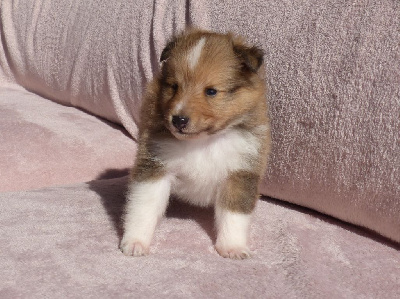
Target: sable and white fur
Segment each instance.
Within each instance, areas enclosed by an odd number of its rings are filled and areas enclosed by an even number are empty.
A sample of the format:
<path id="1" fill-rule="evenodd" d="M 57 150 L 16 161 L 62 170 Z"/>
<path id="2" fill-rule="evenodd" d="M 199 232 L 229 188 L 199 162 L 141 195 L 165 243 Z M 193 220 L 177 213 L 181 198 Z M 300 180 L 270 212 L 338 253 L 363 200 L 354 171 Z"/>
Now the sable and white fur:
<path id="1" fill-rule="evenodd" d="M 124 218 L 124 233 L 120 249 L 127 255 L 139 256 L 147 254 L 158 221 L 164 214 L 171 194 L 180 199 L 199 206 L 214 206 L 217 232 L 216 249 L 221 256 L 239 259 L 247 258 L 250 254 L 247 245 L 251 215 L 258 198 L 258 184 L 264 173 L 270 146 L 270 134 L 265 92 L 265 83 L 259 72 L 262 62 L 262 51 L 255 47 L 247 45 L 239 38 L 231 34 L 220 34 L 197 30 L 190 30 L 174 38 L 166 47 L 161 56 L 162 67 L 160 72 L 150 84 L 142 108 L 138 155 L 136 163 L 132 171 L 132 180 L 130 184 Z"/>

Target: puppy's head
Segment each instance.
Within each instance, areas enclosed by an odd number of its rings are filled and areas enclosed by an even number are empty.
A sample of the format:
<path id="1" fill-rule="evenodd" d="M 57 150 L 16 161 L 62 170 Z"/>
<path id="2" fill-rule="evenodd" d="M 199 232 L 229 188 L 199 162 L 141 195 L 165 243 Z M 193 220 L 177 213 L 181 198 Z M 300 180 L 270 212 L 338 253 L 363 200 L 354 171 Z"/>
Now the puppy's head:
<path id="1" fill-rule="evenodd" d="M 265 93 L 264 82 L 257 73 L 263 62 L 263 52 L 256 47 L 246 45 L 241 39 L 229 34 L 220 34 L 197 30 L 184 33 L 171 41 L 163 51 L 160 59 L 163 63 L 160 76 L 161 94 L 161 108 L 166 126 L 177 139 L 188 139 L 217 133 L 227 128 L 250 121 L 259 106 L 260 101 L 265 101 Z"/>

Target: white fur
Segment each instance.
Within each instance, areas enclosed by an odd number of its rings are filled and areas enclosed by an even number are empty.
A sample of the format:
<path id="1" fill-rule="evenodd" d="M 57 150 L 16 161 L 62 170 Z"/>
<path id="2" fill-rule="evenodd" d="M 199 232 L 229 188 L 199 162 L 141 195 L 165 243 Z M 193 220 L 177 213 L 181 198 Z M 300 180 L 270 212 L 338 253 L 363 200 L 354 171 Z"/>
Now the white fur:
<path id="1" fill-rule="evenodd" d="M 250 215 L 231 212 L 221 207 L 216 201 L 220 192 L 219 187 L 223 186 L 225 180 L 230 172 L 241 170 L 251 170 L 251 159 L 257 157 L 260 146 L 259 140 L 250 132 L 232 129 L 227 129 L 221 133 L 197 139 L 181 141 L 168 139 L 156 142 L 155 146 L 157 154 L 166 167 L 168 175 L 158 180 L 145 182 L 136 182 L 131 185 L 128 197 L 124 222 L 124 234 L 121 243 L 121 249 L 125 255 L 141 256 L 148 253 L 151 240 L 159 218 L 164 214 L 167 206 L 170 192 L 191 203 L 202 206 L 215 205 L 216 213 L 216 222 L 218 234 L 216 248 L 221 256 L 240 259 L 249 257 L 249 251 L 246 245 L 250 219 Z"/>
<path id="2" fill-rule="evenodd" d="M 173 176 L 171 192 L 181 198 L 190 202 L 190 203 L 202 206 L 208 206 L 215 203 L 218 192 L 218 187 L 226 178 L 230 172 L 237 170 L 251 170 L 251 166 L 248 160 L 257 156 L 260 144 L 257 138 L 248 132 L 231 129 L 222 133 L 197 139 L 181 141 L 177 140 L 168 140 L 161 142 L 157 142 L 158 155 L 164 162 L 168 172 Z"/>
<path id="3" fill-rule="evenodd" d="M 150 243 L 159 218 L 164 214 L 168 203 L 171 183 L 169 178 L 166 177 L 155 181 L 133 183 L 130 187 L 126 209 L 126 213 L 124 221 L 124 234 L 121 243 L 121 249 L 125 255 L 131 255 L 138 256 L 147 254 Z"/>
<path id="4" fill-rule="evenodd" d="M 247 245 L 247 240 L 251 217 L 251 215 L 232 212 L 217 206 L 216 207 L 216 215 L 217 235 L 216 248 L 221 256 L 239 259 L 247 258 L 250 254 Z"/>
<path id="5" fill-rule="evenodd" d="M 175 115 L 181 115 L 181 112 L 184 106 L 186 101 L 183 98 L 182 100 L 178 102 L 174 108 L 172 113 L 170 114 Z"/>
<path id="6" fill-rule="evenodd" d="M 190 51 L 188 54 L 187 59 L 189 67 L 192 71 L 195 68 L 198 63 L 200 57 L 202 52 L 202 50 L 206 41 L 206 37 L 202 37 L 197 43 Z"/>

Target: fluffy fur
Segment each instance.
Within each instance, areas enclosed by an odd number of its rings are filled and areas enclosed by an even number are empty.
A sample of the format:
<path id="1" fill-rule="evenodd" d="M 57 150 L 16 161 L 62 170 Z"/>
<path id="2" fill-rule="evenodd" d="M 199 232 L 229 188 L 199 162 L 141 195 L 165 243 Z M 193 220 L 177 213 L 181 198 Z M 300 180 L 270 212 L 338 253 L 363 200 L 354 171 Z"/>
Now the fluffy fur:
<path id="1" fill-rule="evenodd" d="M 162 68 L 150 85 L 143 103 L 138 152 L 137 160 L 132 172 L 132 180 L 127 198 L 124 220 L 124 233 L 120 249 L 127 255 L 140 256 L 148 253 L 151 240 L 158 220 L 165 212 L 170 194 L 178 198 L 200 206 L 214 206 L 217 232 L 216 249 L 221 256 L 239 259 L 247 258 L 250 254 L 247 243 L 251 214 L 258 198 L 258 184 L 265 171 L 270 145 L 270 136 L 268 114 L 265 95 L 265 84 L 260 72 L 262 61 L 262 51 L 255 47 L 246 45 L 241 39 L 231 34 L 220 34 L 192 29 L 176 37 L 166 46 L 161 56 Z"/>

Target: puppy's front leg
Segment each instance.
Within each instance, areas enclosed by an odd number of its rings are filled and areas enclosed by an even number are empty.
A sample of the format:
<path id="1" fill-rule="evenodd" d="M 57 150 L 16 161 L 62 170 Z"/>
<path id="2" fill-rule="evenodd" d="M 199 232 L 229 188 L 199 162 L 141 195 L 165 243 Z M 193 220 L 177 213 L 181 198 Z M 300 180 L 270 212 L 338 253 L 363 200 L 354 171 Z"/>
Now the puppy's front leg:
<path id="1" fill-rule="evenodd" d="M 127 199 L 124 221 L 124 233 L 120 247 L 122 251 L 125 255 L 140 256 L 149 254 L 149 247 L 158 221 L 165 212 L 167 207 L 170 193 L 170 180 L 166 177 L 159 179 L 155 179 L 138 182 L 133 182 L 130 187 Z"/>
<path id="2" fill-rule="evenodd" d="M 250 252 L 247 244 L 251 217 L 258 195 L 257 191 L 259 179 L 259 175 L 246 171 L 237 171 L 229 176 L 226 182 L 223 186 L 216 204 L 215 211 L 217 234 L 216 249 L 219 254 L 224 257 L 228 257 L 234 259 L 244 259 L 250 257 Z"/>

